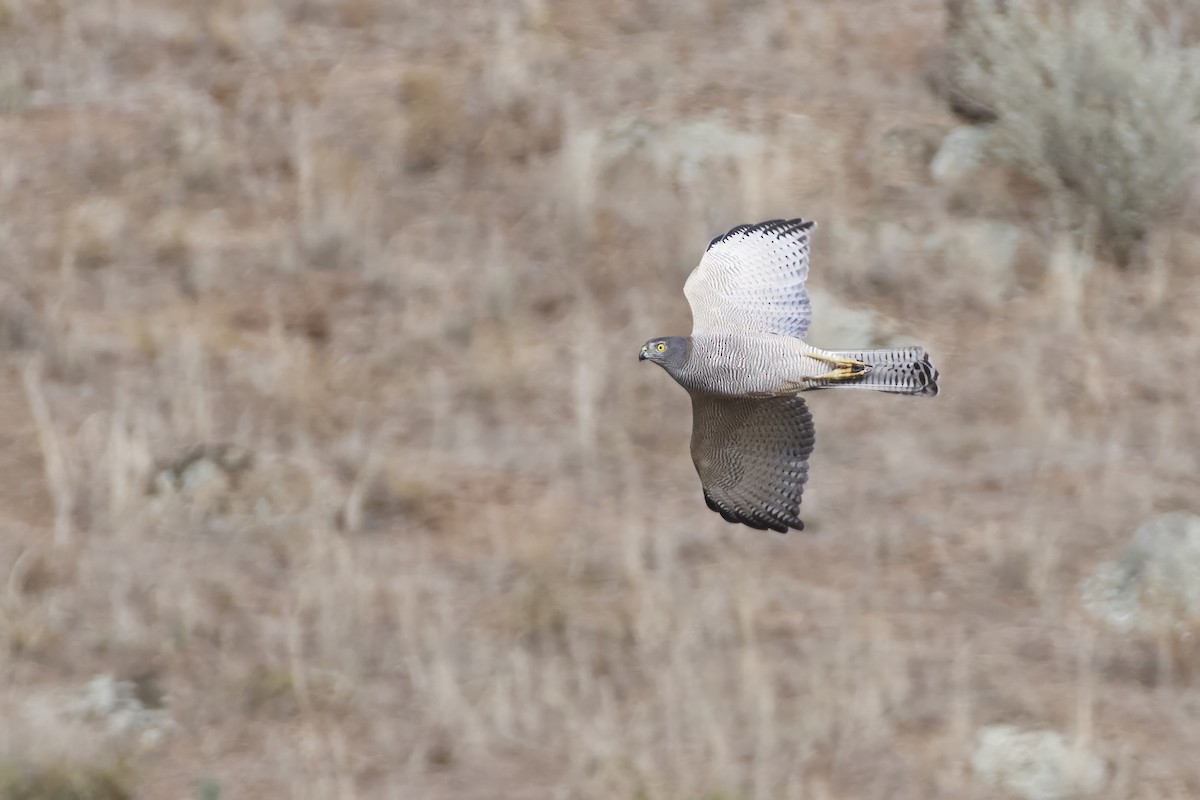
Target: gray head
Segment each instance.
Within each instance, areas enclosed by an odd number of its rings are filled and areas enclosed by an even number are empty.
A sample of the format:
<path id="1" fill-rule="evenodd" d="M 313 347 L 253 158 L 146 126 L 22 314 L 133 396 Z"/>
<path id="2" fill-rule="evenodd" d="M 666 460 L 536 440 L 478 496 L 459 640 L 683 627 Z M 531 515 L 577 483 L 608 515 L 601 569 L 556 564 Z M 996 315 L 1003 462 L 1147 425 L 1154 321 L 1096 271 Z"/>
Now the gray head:
<path id="1" fill-rule="evenodd" d="M 691 340 L 687 337 L 663 337 L 649 340 L 642 348 L 639 357 L 639 361 L 648 360 L 659 364 L 673 374 L 684 366 L 690 353 L 691 347 Z"/>

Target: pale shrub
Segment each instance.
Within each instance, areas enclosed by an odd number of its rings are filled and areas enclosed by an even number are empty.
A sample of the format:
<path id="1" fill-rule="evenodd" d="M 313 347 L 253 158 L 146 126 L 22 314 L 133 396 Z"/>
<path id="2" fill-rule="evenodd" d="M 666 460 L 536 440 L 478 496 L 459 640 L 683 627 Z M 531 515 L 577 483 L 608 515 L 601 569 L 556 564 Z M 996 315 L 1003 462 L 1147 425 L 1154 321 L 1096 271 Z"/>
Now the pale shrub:
<path id="1" fill-rule="evenodd" d="M 1032 176 L 1050 190 L 1057 222 L 1082 230 L 1093 230 L 1110 255 L 1123 266 L 1137 259 L 1149 231 L 1167 214 L 1193 176 L 1200 104 L 1200 60 L 1196 50 L 1173 42 L 1167 30 L 1136 0 L 1076 3 L 967 0 L 951 38 L 956 85 L 975 102 L 995 112 L 992 154 Z"/>

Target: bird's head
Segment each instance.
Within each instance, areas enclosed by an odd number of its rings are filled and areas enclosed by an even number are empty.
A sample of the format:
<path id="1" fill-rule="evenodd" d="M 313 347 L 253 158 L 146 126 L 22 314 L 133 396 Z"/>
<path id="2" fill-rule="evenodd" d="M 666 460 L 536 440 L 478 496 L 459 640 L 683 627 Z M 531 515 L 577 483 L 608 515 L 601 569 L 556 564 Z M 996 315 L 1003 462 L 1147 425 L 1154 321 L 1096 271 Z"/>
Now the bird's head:
<path id="1" fill-rule="evenodd" d="M 655 362 L 665 367 L 681 366 L 686 358 L 690 343 L 686 337 L 667 337 L 648 340 L 643 346 L 639 355 L 639 361 L 647 360 Z"/>

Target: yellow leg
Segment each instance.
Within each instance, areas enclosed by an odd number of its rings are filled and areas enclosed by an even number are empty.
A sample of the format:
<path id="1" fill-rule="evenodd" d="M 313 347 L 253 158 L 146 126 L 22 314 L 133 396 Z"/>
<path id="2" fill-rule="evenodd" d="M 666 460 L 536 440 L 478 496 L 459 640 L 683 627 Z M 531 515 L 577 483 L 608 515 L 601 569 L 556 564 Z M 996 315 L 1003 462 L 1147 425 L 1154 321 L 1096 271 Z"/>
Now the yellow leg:
<path id="1" fill-rule="evenodd" d="M 868 366 L 863 362 L 854 359 L 823 355 L 809 352 L 808 357 L 833 365 L 837 368 L 830 372 L 817 376 L 815 380 L 845 380 L 861 376 L 868 370 Z"/>

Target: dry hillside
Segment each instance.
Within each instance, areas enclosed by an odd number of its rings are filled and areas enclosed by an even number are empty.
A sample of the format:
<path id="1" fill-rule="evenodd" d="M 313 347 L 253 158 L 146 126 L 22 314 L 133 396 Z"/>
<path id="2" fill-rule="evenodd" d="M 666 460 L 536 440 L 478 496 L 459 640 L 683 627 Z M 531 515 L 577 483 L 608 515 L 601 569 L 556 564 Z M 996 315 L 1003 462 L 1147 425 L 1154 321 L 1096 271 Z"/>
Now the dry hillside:
<path id="1" fill-rule="evenodd" d="M 1166 623 L 1111 624 L 1085 588 L 1123 553 L 1138 526 L 1164 512 L 1200 512 L 1200 194 L 1189 172 L 1200 94 L 1184 66 L 1138 49 L 1137 36 L 1162 37 L 1187 66 L 1197 3 L 1163 1 L 1110 25 L 991 7 L 949 26 L 942 0 L 512 2 L 385 0 L 0 0 L 0 798 L 347 798 L 679 800 L 1106 797 L 1178 800 L 1200 796 L 1200 605 L 1159 590 Z M 728 525 L 705 508 L 688 452 L 688 397 L 659 370 L 635 359 L 646 338 L 689 330 L 682 285 L 710 238 L 738 224 L 783 216 L 814 217 L 814 344 L 847 348 L 914 340 L 930 348 L 943 377 L 936 399 L 828 392 L 811 397 L 818 439 L 805 499 L 806 532 L 779 536 Z M 968 127 L 940 94 L 953 83 L 1001 115 L 990 129 Z M 1103 77 L 1098 104 L 1072 117 L 1071 98 L 1089 95 L 1075 68 Z M 1060 58 L 1061 41 L 1086 29 L 1101 45 Z M 1162 575 L 1200 562 L 1187 549 L 1166 555 Z M 1055 75 L 1059 94 L 1026 103 Z M 1134 555 L 1123 592 L 1150 561 Z M 1045 62 L 1020 54 L 1032 40 Z"/>

